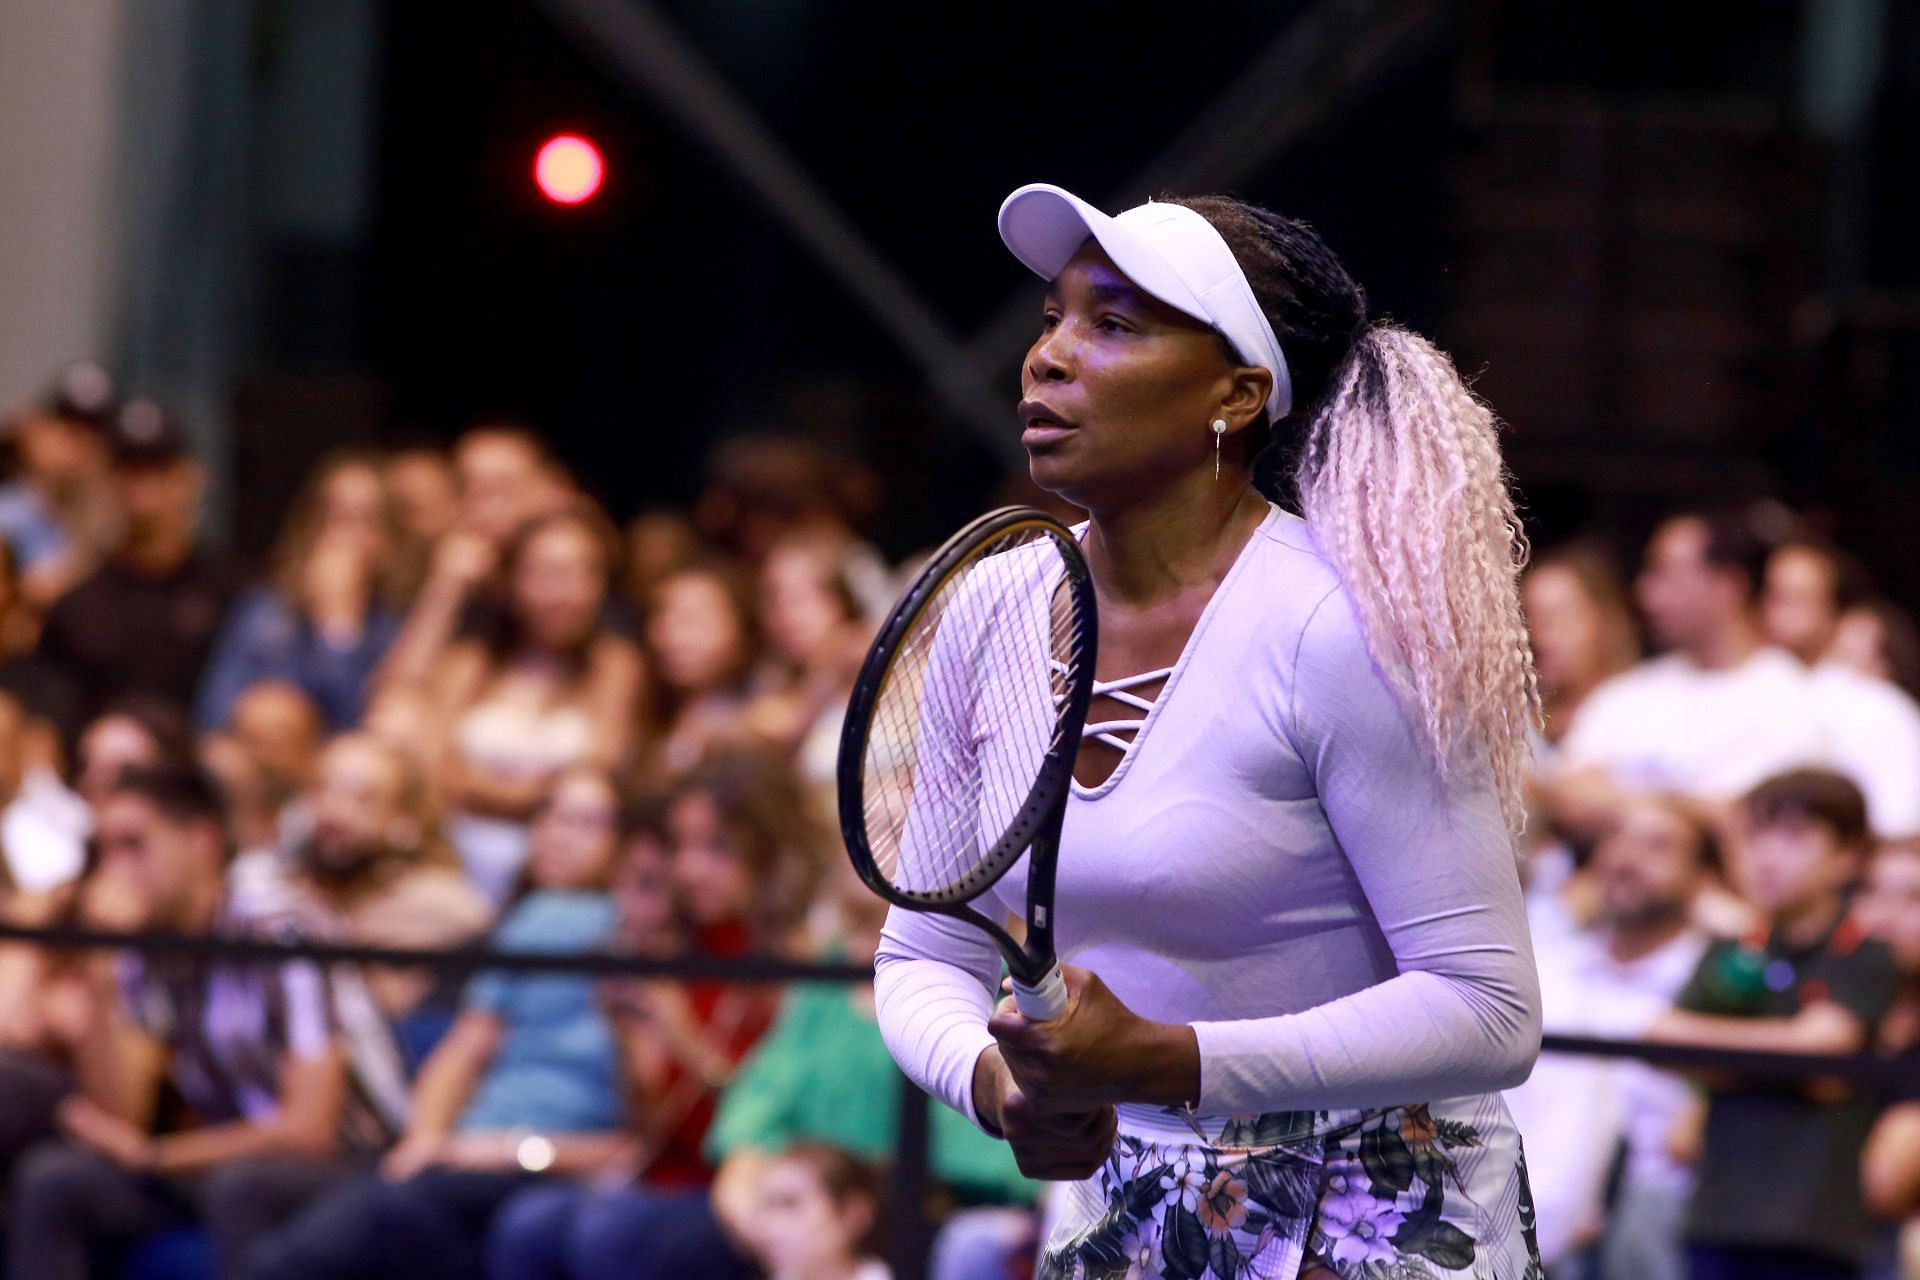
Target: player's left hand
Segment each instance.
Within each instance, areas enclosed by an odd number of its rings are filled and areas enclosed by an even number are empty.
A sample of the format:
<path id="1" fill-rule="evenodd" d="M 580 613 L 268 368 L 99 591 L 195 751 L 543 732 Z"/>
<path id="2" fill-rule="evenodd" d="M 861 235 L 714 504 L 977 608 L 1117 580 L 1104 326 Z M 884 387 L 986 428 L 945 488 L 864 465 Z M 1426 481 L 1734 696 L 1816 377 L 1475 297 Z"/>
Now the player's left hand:
<path id="1" fill-rule="evenodd" d="M 1074 966 L 1062 965 L 1069 1003 L 1058 1019 L 1039 1023 L 1023 1017 L 1010 994 L 1001 1000 L 988 1024 L 1007 1066 L 1025 1096 L 1042 1112 L 1079 1113 L 1128 1102 L 1178 1106 L 1194 1100 L 1199 1088 L 1198 1045 L 1189 1027 L 1153 1022 L 1134 1013 L 1093 972 Z"/>

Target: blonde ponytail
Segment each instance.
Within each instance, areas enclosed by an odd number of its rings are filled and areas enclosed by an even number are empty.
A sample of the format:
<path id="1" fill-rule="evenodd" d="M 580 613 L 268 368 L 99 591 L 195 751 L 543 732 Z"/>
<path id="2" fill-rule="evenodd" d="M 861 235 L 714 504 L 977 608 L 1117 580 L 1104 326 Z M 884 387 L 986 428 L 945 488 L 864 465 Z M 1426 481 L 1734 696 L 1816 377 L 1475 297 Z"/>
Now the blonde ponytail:
<path id="1" fill-rule="evenodd" d="M 1465 752 L 1485 755 L 1508 825 L 1517 833 L 1524 824 L 1523 780 L 1541 704 L 1518 596 L 1518 578 L 1529 550 L 1511 498 L 1492 411 L 1463 381 L 1448 356 L 1419 334 L 1392 324 L 1367 326 L 1332 375 L 1309 425 L 1294 479 L 1304 515 L 1321 549 L 1349 587 L 1373 660 L 1390 677 L 1445 775 Z"/>

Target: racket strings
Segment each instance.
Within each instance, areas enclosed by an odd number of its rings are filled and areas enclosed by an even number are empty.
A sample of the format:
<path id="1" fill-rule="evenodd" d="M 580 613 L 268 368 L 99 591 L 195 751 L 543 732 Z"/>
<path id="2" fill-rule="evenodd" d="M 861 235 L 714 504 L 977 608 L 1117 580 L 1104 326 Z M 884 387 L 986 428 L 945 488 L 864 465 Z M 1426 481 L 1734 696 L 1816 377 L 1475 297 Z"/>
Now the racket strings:
<path id="1" fill-rule="evenodd" d="M 1023 807 L 1049 754 L 1059 747 L 1067 704 L 1089 661 L 1086 620 L 1079 617 L 1067 585 L 1058 532 L 1039 524 L 1018 527 L 980 546 L 930 592 L 906 625 L 874 700 L 863 764 L 861 805 L 874 865 L 897 889 L 930 897 L 965 898 L 978 891 L 1025 847 L 1020 840 L 1009 850 L 995 848 Z"/>

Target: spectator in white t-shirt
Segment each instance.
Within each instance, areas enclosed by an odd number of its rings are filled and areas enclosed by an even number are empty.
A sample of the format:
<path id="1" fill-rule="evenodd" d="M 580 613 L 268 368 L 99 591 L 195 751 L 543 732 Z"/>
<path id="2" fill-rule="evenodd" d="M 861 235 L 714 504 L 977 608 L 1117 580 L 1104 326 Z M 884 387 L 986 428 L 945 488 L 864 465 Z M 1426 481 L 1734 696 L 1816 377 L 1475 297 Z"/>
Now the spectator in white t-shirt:
<path id="1" fill-rule="evenodd" d="M 1689 1113 L 1692 1095 L 1683 1080 L 1632 1061 L 1546 1053 L 1527 1082 L 1506 1096 L 1529 1141 L 1529 1161 L 1542 1259 L 1551 1267 L 1590 1254 L 1599 1280 L 1685 1280 L 1684 1258 L 1678 1238 L 1679 1214 L 1691 1189 L 1690 1169 L 1671 1153 L 1669 1143 Z M 1615 827 L 1596 845 L 1588 870 L 1598 896 L 1598 919 L 1591 929 L 1536 939 L 1545 1028 L 1559 1034 L 1629 1037 L 1668 1007 L 1693 972 L 1707 939 L 1690 921 L 1696 895 L 1709 878 L 1713 840 L 1679 802 L 1649 797 L 1628 802 Z M 1623 1143 L 1626 1150 L 1610 1220 L 1604 1203 L 1608 1178 Z"/>
<path id="2" fill-rule="evenodd" d="M 1761 614 L 1765 637 L 1807 665 L 1831 765 L 1853 779 L 1865 793 L 1873 832 L 1883 839 L 1904 839 L 1920 833 L 1920 704 L 1891 682 L 1862 672 L 1830 657 L 1843 613 L 1869 597 L 1865 572 L 1846 552 L 1812 540 L 1793 540 L 1777 547 L 1768 560 Z"/>
<path id="3" fill-rule="evenodd" d="M 1580 707 L 1567 731 L 1554 777 L 1543 782 L 1553 820 L 1579 835 L 1594 837 L 1605 831 L 1634 794 L 1669 793 L 1686 799 L 1710 823 L 1722 819 L 1736 798 L 1765 778 L 1799 765 L 1823 763 L 1825 756 L 1822 722 L 1805 670 L 1793 656 L 1763 643 L 1756 607 L 1767 552 L 1763 543 L 1737 520 L 1686 513 L 1663 522 L 1649 543 L 1635 591 L 1650 631 L 1665 652 L 1602 684 Z"/>

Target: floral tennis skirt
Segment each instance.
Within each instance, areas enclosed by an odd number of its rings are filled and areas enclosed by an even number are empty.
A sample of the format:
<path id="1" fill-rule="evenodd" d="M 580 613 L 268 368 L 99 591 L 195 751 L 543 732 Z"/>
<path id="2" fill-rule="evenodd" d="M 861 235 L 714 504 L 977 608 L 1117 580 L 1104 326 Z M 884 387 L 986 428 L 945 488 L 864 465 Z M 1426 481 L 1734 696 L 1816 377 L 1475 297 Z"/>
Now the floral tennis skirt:
<path id="1" fill-rule="evenodd" d="M 1170 1110 L 1163 1123 L 1135 1123 L 1126 1115 L 1113 1154 L 1093 1178 L 1060 1188 L 1068 1200 L 1040 1260 L 1039 1280 L 1114 1280 L 1160 1276 L 1185 1280 L 1295 1280 L 1306 1267 L 1322 1266 L 1344 1280 L 1540 1280 L 1542 1273 L 1535 1239 L 1534 1210 L 1518 1132 L 1497 1094 L 1371 1111 L 1304 1111 L 1205 1119 Z"/>

